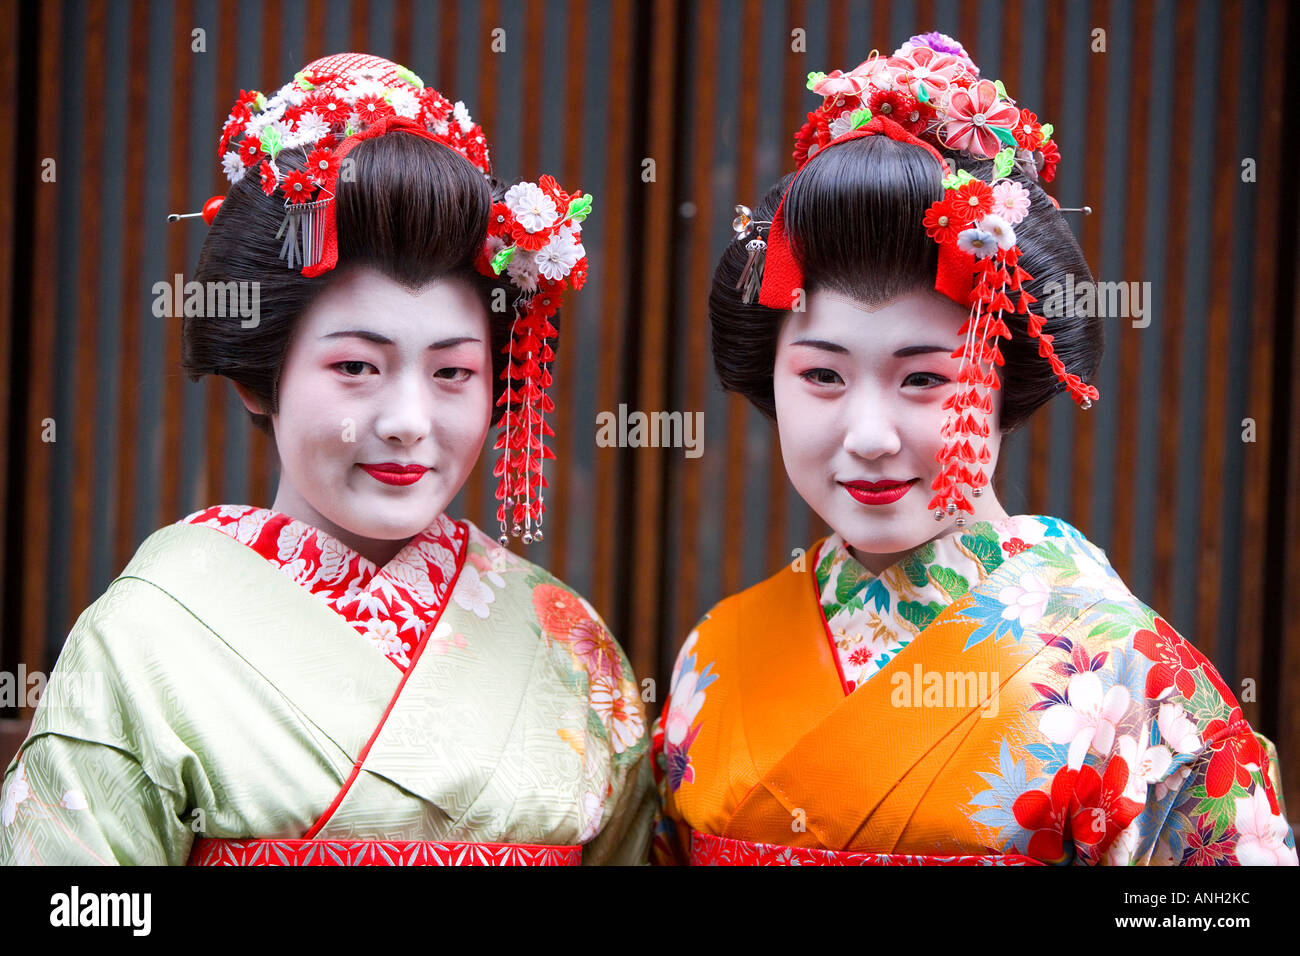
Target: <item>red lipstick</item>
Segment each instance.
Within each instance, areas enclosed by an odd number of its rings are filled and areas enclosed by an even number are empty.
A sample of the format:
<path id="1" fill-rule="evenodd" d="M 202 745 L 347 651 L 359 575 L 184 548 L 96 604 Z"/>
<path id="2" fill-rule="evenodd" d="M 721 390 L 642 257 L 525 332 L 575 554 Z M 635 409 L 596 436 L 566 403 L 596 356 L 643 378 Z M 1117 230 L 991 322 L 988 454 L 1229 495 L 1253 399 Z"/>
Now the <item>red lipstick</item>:
<path id="1" fill-rule="evenodd" d="M 418 481 L 428 469 L 425 465 L 413 464 L 404 464 L 392 462 L 376 464 L 361 464 L 360 467 L 377 480 L 387 484 L 401 486 L 410 485 Z"/>
<path id="2" fill-rule="evenodd" d="M 891 504 L 902 498 L 919 479 L 912 479 L 906 482 L 892 481 L 869 482 L 863 481 L 842 482 L 841 483 L 852 497 L 860 503 L 875 505 Z"/>

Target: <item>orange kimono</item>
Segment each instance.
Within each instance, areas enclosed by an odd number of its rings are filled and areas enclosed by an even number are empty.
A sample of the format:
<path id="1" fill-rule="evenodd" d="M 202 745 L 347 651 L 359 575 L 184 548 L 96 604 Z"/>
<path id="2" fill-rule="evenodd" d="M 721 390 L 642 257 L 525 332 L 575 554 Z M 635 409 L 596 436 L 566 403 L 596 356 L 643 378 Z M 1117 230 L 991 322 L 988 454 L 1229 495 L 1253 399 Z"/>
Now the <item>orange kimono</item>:
<path id="1" fill-rule="evenodd" d="M 1045 864 L 1226 863 L 1296 864 L 1294 840 L 1270 780 L 1268 755 L 1213 665 L 1127 590 L 1101 551 L 1065 522 L 1045 516 L 1015 516 L 995 525 L 986 521 L 929 542 L 877 577 L 858 565 L 838 535 L 816 544 L 804 559 L 715 606 L 686 639 L 654 737 L 661 810 L 654 851 L 656 862 Z"/>

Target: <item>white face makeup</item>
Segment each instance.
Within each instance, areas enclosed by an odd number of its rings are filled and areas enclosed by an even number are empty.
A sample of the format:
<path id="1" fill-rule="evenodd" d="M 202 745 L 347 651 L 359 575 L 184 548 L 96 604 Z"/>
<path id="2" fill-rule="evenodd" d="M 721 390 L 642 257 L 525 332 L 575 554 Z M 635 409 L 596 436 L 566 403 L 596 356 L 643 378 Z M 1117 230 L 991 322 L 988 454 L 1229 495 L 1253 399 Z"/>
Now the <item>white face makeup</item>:
<path id="1" fill-rule="evenodd" d="M 491 423 L 492 371 L 487 312 L 472 287 L 462 280 L 438 280 L 415 294 L 372 269 L 359 269 L 346 275 L 313 302 L 296 327 L 279 381 L 277 414 L 271 416 L 282 470 L 273 508 L 326 532 L 382 567 L 414 536 L 432 523 L 461 488 L 477 460 Z M 399 466 L 424 466 L 401 476 Z M 246 406 L 260 409 L 240 390 Z"/>
<path id="2" fill-rule="evenodd" d="M 783 459 L 791 482 L 810 507 L 847 541 L 858 561 L 877 574 L 914 548 L 956 528 L 955 517 L 937 523 L 928 504 L 933 496 L 931 485 L 941 470 L 936 458 L 943 445 L 939 434 L 948 413 L 942 403 L 958 389 L 957 376 L 961 360 L 950 356 L 963 342 L 957 331 L 967 318 L 967 311 L 936 292 L 913 292 L 872 311 L 845 296 L 819 290 L 810 295 L 807 311 L 788 314 L 779 333 L 774 372 L 775 405 Z M 989 484 L 974 503 L 974 521 L 1000 519 L 1006 515 Z M 1002 440 L 996 425 L 1001 407 L 1001 389 L 993 391 L 992 433 L 987 441 L 992 460 L 984 467 L 986 476 L 993 476 Z M 870 490 L 867 483 L 911 482 L 901 494 Z"/>

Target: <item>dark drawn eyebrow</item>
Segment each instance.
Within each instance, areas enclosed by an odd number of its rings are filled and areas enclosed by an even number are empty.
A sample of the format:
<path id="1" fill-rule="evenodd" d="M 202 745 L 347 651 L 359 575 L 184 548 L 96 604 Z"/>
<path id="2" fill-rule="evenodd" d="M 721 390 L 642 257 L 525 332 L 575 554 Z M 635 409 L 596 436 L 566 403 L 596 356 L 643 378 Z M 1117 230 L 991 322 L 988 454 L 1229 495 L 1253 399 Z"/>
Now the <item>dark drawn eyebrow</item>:
<path id="1" fill-rule="evenodd" d="M 915 345 L 902 348 L 893 353 L 895 358 L 904 358 L 916 355 L 932 353 L 936 352 L 951 353 L 955 348 L 955 346 L 923 345 Z"/>
<path id="2" fill-rule="evenodd" d="M 799 339 L 792 343 L 794 345 L 801 345 L 841 354 L 848 354 L 848 349 L 843 346 L 823 340 L 813 339 Z"/>
<path id="3" fill-rule="evenodd" d="M 928 345 L 914 345 L 901 348 L 893 353 L 894 358 L 905 358 L 917 355 L 939 352 L 946 353 L 952 353 L 954 346 Z M 799 339 L 791 344 L 798 345 L 803 345 L 835 353 L 848 354 L 848 349 L 843 346 L 828 341 L 815 339 Z"/>
<path id="4" fill-rule="evenodd" d="M 342 330 L 323 335 L 320 339 L 329 339 L 341 337 L 354 337 L 380 345 L 394 345 L 393 340 L 374 332 L 366 330 Z M 442 350 L 466 343 L 477 343 L 481 341 L 477 338 L 470 336 L 462 336 L 438 341 L 429 346 L 428 350 Z"/>

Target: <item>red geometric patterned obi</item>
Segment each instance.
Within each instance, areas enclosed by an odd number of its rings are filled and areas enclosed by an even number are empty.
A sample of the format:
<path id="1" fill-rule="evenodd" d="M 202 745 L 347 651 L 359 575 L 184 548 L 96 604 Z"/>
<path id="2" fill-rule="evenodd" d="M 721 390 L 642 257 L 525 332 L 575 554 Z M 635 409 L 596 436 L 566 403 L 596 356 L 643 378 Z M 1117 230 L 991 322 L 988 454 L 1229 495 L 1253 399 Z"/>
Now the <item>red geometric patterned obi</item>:
<path id="1" fill-rule="evenodd" d="M 742 866 L 785 865 L 854 866 L 898 865 L 914 866 L 929 865 L 962 866 L 1014 866 L 1045 865 L 1040 861 L 1026 856 L 1011 854 L 939 856 L 839 851 L 756 843 L 691 831 L 690 865 Z"/>
<path id="2" fill-rule="evenodd" d="M 417 841 L 326 840 L 290 839 L 286 840 L 256 839 L 238 840 L 201 838 L 196 840 L 187 865 L 192 866 L 575 866 L 581 864 L 582 847 L 511 844 Z"/>

